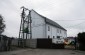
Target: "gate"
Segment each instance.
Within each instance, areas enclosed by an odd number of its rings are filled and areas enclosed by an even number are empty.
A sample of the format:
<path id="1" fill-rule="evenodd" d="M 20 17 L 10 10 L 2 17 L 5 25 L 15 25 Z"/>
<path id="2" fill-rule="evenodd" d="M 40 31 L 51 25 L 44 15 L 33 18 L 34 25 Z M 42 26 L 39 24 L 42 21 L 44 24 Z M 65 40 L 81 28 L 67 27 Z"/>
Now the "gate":
<path id="1" fill-rule="evenodd" d="M 52 39 L 46 39 L 42 38 L 44 39 L 37 39 L 37 48 L 51 48 L 52 46 Z"/>

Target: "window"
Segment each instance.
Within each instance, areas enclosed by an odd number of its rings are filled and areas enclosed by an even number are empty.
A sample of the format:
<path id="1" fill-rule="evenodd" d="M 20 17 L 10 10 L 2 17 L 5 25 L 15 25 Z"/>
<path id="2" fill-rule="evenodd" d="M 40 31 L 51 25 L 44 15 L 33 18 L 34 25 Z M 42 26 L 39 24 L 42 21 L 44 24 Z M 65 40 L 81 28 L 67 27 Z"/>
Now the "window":
<path id="1" fill-rule="evenodd" d="M 60 32 L 61 34 L 61 29 Z"/>
<path id="2" fill-rule="evenodd" d="M 48 31 L 50 31 L 50 26 L 48 26 Z"/>
<path id="3" fill-rule="evenodd" d="M 66 32 L 63 33 L 66 34 Z"/>
<path id="4" fill-rule="evenodd" d="M 61 36 L 57 36 L 58 40 L 60 37 Z"/>
<path id="5" fill-rule="evenodd" d="M 58 34 L 59 33 L 59 29 L 57 29 Z"/>
<path id="6" fill-rule="evenodd" d="M 62 33 L 62 30 L 60 30 L 60 33 Z"/>
<path id="7" fill-rule="evenodd" d="M 55 42 L 58 43 L 58 41 Z"/>
<path id="8" fill-rule="evenodd" d="M 55 38 L 55 36 L 52 37 Z"/>
<path id="9" fill-rule="evenodd" d="M 50 38 L 49 34 L 48 37 L 49 38 Z"/>

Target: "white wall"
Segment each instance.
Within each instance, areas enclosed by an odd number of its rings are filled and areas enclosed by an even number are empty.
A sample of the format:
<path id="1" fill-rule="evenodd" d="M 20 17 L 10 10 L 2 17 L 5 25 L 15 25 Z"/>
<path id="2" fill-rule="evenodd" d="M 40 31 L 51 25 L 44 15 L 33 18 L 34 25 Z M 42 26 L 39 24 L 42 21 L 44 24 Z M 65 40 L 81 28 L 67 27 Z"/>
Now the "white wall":
<path id="1" fill-rule="evenodd" d="M 37 13 L 32 10 L 31 13 L 32 25 L 32 36 L 33 40 L 35 38 L 45 38 L 45 22 L 44 18 L 43 18 L 37 14 Z"/>
<path id="2" fill-rule="evenodd" d="M 56 28 L 56 27 L 49 24 L 45 23 L 45 19 L 43 18 L 39 15 L 33 10 L 31 10 L 31 14 L 32 24 L 32 39 L 37 38 L 48 38 L 48 34 L 52 39 L 54 35 L 55 38 L 57 38 L 57 36 L 62 36 L 63 37 L 67 36 L 66 31 L 62 30 L 63 29 Z M 50 26 L 50 31 L 48 31 L 48 26 Z M 59 34 L 58 32 L 59 29 Z M 61 29 L 61 34 L 60 32 Z"/>
<path id="3" fill-rule="evenodd" d="M 67 36 L 66 31 L 56 27 L 49 24 L 46 24 L 46 29 L 47 33 L 46 37 L 47 35 L 47 39 L 49 34 L 50 38 L 52 38 L 52 43 L 59 44 L 57 43 L 62 44 L 64 43 L 64 39 L 63 38 Z M 48 25 L 50 27 L 50 31 L 48 31 Z M 60 39 L 56 37 L 59 36 L 60 36 Z M 54 35 L 54 39 L 53 37 Z"/>
<path id="4" fill-rule="evenodd" d="M 48 39 L 48 35 L 51 37 L 49 38 L 53 38 L 54 35 L 55 37 L 56 38 L 58 37 L 56 36 L 60 36 L 62 37 L 60 38 L 65 37 L 67 36 L 66 31 L 56 27 L 49 24 L 46 24 L 47 35 L 46 35 Z M 50 31 L 48 31 L 48 26 L 50 26 Z M 60 31 L 61 31 L 61 32 L 60 33 Z"/>
<path id="5" fill-rule="evenodd" d="M 62 31 L 61 35 L 62 33 L 62 37 L 67 37 L 67 31 L 63 30 Z"/>

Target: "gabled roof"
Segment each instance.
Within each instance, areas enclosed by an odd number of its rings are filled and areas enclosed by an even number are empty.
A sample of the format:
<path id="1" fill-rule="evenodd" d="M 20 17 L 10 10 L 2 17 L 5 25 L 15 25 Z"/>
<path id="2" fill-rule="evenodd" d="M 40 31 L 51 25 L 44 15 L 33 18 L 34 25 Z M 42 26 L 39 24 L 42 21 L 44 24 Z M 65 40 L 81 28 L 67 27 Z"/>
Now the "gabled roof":
<path id="1" fill-rule="evenodd" d="M 48 19 L 48 18 L 41 15 L 32 9 L 32 10 L 40 16 L 45 19 L 45 22 L 56 27 L 64 30 L 67 31 L 66 29 L 65 29 L 57 23 L 50 19 Z"/>

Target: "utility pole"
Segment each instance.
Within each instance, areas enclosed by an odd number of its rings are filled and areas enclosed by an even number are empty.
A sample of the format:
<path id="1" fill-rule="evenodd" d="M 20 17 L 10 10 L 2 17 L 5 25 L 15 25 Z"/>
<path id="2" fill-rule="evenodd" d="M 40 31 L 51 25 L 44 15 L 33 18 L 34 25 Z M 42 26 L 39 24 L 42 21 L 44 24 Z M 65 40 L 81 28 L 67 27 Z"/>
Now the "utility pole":
<path id="1" fill-rule="evenodd" d="M 25 45 L 25 39 L 26 37 L 24 32 L 25 26 L 25 21 L 26 15 L 25 11 L 28 10 L 28 9 L 23 6 L 23 7 L 20 8 L 23 9 L 21 15 L 21 21 L 19 34 L 18 46 L 20 46 L 24 47 Z"/>
<path id="2" fill-rule="evenodd" d="M 30 37 L 31 40 L 32 38 L 32 29 L 31 25 L 32 21 L 31 16 L 31 11 L 29 9 L 29 16 L 28 20 L 29 24 L 29 28 L 30 32 L 29 31 Z"/>
<path id="3" fill-rule="evenodd" d="M 31 10 L 29 10 L 27 8 L 23 7 L 20 8 L 23 9 L 21 15 L 21 21 L 19 34 L 18 46 L 25 47 L 26 45 L 26 41 L 28 38 L 32 39 L 32 31 L 31 22 L 32 24 L 31 15 Z M 30 13 L 26 16 L 25 10 L 26 12 L 28 10 L 29 12 Z"/>

